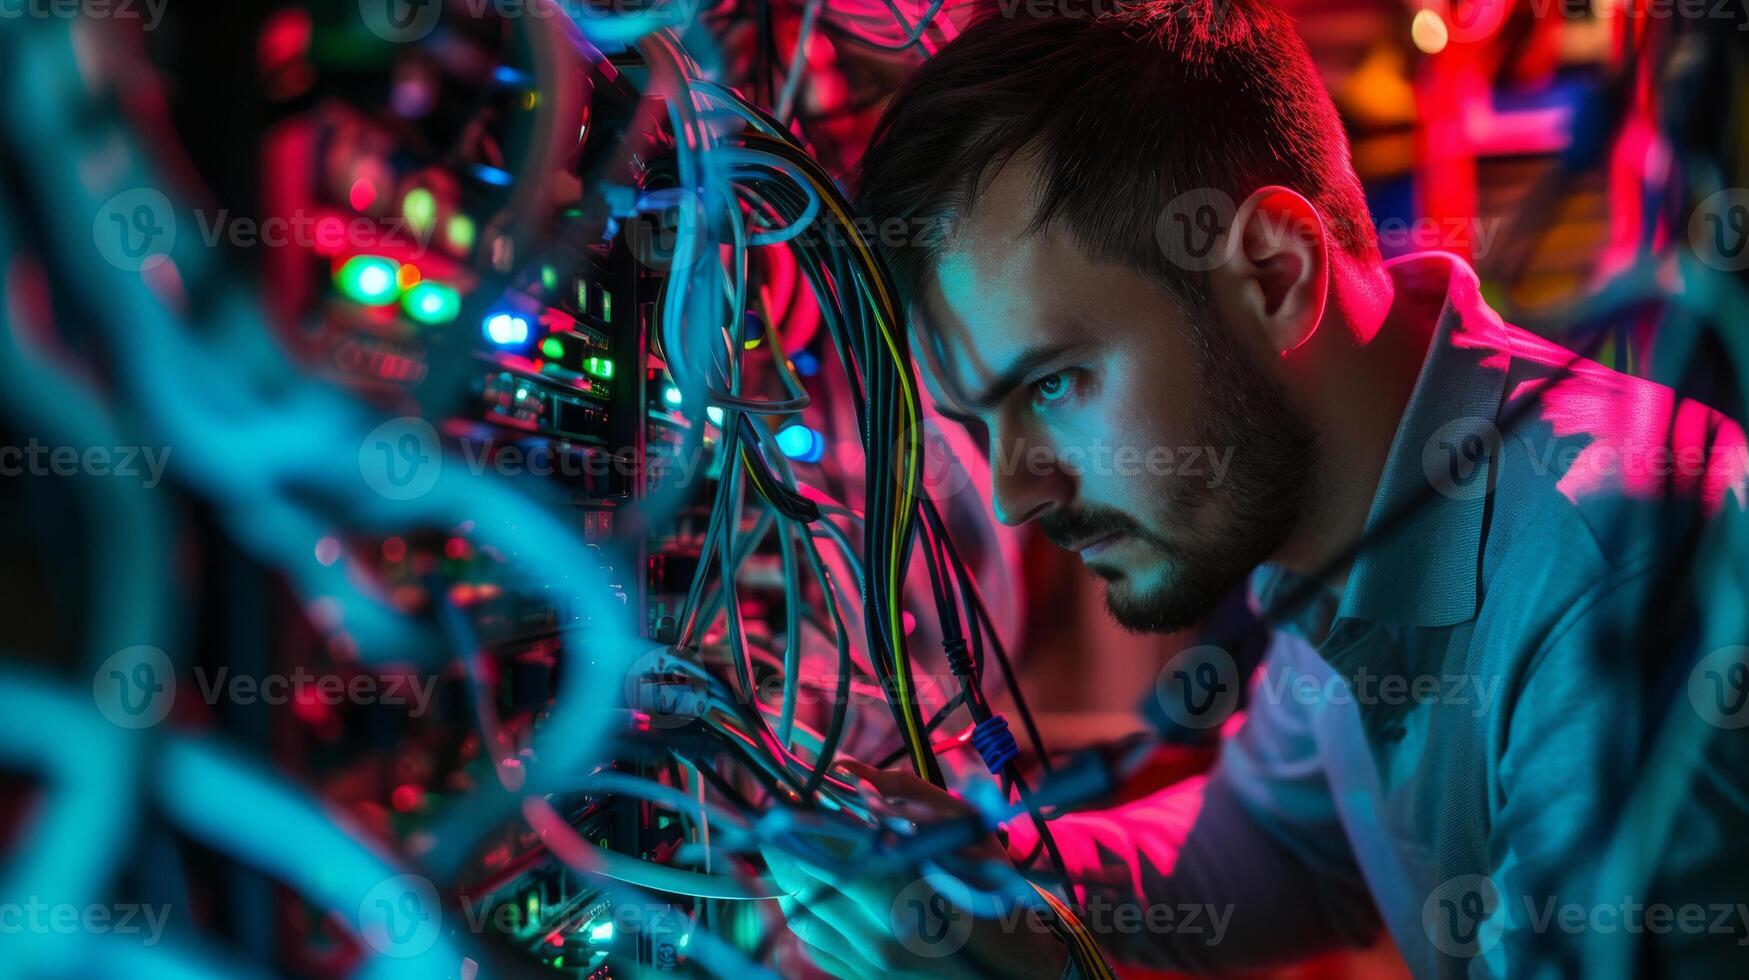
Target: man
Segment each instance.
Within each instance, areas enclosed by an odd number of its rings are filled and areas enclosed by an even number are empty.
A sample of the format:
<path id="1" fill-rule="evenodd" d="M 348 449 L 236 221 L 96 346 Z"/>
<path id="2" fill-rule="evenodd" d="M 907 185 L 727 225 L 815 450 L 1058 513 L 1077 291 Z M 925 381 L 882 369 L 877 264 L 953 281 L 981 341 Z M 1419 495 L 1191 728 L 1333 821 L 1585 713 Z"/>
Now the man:
<path id="1" fill-rule="evenodd" d="M 1211 774 L 1119 808 L 1052 820 L 1079 901 L 1139 905 L 1146 914 L 1089 926 L 1111 959 L 1193 972 L 1253 969 L 1389 934 L 1417 975 L 1574 974 L 1610 947 L 1627 963 L 1697 972 L 1745 962 L 1749 925 L 1729 912 L 1744 900 L 1746 802 L 1742 740 L 1722 716 L 1678 791 L 1652 803 L 1672 819 L 1644 822 L 1645 875 L 1622 874 L 1619 807 L 1645 797 L 1636 764 L 1681 687 L 1660 689 L 1670 651 L 1692 650 L 1696 636 L 1647 630 L 1651 600 L 1676 608 L 1663 548 L 1671 522 L 1701 541 L 1704 517 L 1742 507 L 1743 434 L 1717 413 L 1500 322 L 1463 261 L 1438 252 L 1382 262 L 1339 120 L 1290 21 L 1263 0 L 1170 0 L 1123 7 L 1100 18 L 991 16 L 947 44 L 894 98 L 865 157 L 860 190 L 865 213 L 944 233 L 887 253 L 940 403 L 988 432 L 996 516 L 1008 524 L 1034 523 L 1106 582 L 1109 612 L 1133 630 L 1182 630 L 1250 576 L 1259 606 L 1292 636 L 1272 645 L 1244 721 Z M 853 879 L 775 859 L 773 873 L 806 901 L 786 903 L 792 928 L 827 971 L 843 976 L 1059 976 L 1068 956 L 1053 935 L 985 915 L 939 959 L 898 926 L 913 882 Z M 1241 682 L 1220 649 L 1200 648 L 1168 675 L 1167 710 L 1183 723 L 1217 724 Z M 963 812 L 958 800 L 908 775 L 854 767 L 877 791 L 927 815 Z M 1224 478 L 1163 466 L 1159 446 L 1235 450 Z M 1032 851 L 1037 831 L 1024 822 L 1011 828 L 1010 853 Z M 1716 929 L 1672 925 L 1695 904 Z"/>

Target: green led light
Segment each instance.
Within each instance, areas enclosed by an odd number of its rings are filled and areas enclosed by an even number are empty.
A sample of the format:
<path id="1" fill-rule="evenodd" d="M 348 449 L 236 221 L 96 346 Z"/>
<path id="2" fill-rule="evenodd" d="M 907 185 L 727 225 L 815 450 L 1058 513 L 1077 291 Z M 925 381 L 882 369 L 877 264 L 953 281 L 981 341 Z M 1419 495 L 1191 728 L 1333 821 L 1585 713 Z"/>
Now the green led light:
<path id="1" fill-rule="evenodd" d="M 381 306 L 394 302 L 400 291 L 398 277 L 400 266 L 398 262 L 381 256 L 360 255 L 347 260 L 335 274 L 335 284 L 345 297 L 364 305 Z"/>
<path id="2" fill-rule="evenodd" d="M 601 379 L 611 379 L 614 375 L 614 364 L 612 360 L 604 357 L 589 357 L 583 363 L 584 372 Z"/>
<path id="3" fill-rule="evenodd" d="M 467 215 L 457 214 L 451 217 L 447 224 L 447 234 L 449 242 L 454 249 L 465 252 L 471 249 L 474 243 L 476 232 L 474 222 Z"/>
<path id="4" fill-rule="evenodd" d="M 402 296 L 402 308 L 410 318 L 422 324 L 437 325 L 451 322 L 459 313 L 461 303 L 459 295 L 452 287 L 437 281 L 426 281 L 416 284 Z"/>
<path id="5" fill-rule="evenodd" d="M 436 220 L 437 202 L 430 190 L 421 187 L 409 191 L 403 199 L 402 210 L 410 229 L 419 236 L 424 236 L 433 228 Z"/>
<path id="6" fill-rule="evenodd" d="M 602 294 L 602 321 L 611 322 L 613 318 L 612 313 L 612 294 L 604 290 Z"/>
<path id="7" fill-rule="evenodd" d="M 543 287 L 550 292 L 556 290 L 558 285 L 558 277 L 556 269 L 549 265 L 544 265 L 541 269 L 541 279 Z"/>
<path id="8" fill-rule="evenodd" d="M 565 354 L 565 347 L 562 341 L 556 337 L 548 337 L 541 342 L 540 349 L 543 355 L 549 359 L 556 360 L 563 358 Z"/>

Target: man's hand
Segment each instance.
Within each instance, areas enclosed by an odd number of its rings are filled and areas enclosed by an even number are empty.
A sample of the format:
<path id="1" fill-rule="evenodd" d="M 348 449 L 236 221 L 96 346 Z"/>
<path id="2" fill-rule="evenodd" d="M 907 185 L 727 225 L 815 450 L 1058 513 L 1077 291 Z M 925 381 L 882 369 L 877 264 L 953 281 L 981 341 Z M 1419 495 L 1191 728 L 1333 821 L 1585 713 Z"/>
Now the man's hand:
<path id="1" fill-rule="evenodd" d="M 791 896 L 779 900 L 789 926 L 822 970 L 841 978 L 1001 977 L 1022 980 L 1058 980 L 1069 957 L 1067 949 L 1018 898 L 1003 902 L 1005 909 L 979 909 L 981 916 L 957 907 L 918 874 L 881 876 L 834 873 L 802 863 L 770 848 L 765 852 L 772 876 Z M 909 773 L 883 771 L 855 762 L 844 762 L 840 767 L 869 784 L 889 812 L 920 823 L 971 816 L 975 812 L 964 801 Z M 962 853 L 965 858 L 1007 863 L 1006 853 L 992 835 Z"/>

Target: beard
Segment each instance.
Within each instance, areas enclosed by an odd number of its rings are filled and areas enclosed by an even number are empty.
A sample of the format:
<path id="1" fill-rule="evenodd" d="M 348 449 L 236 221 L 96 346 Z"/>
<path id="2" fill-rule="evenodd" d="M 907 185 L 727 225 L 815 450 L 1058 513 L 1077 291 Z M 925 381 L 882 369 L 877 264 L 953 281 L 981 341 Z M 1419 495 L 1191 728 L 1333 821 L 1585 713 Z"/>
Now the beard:
<path id="1" fill-rule="evenodd" d="M 1199 403 L 1191 445 L 1216 453 L 1233 450 L 1226 478 L 1217 484 L 1186 476 L 1172 477 L 1158 489 L 1162 507 L 1144 521 L 1107 507 L 1054 512 L 1041 517 L 1041 531 L 1054 543 L 1063 546 L 1115 534 L 1124 535 L 1158 557 L 1152 566 L 1098 567 L 1094 572 L 1106 581 L 1105 604 L 1110 615 L 1125 629 L 1140 633 L 1179 631 L 1198 624 L 1215 605 L 1286 542 L 1316 490 L 1319 454 L 1316 434 L 1292 406 L 1284 389 L 1216 320 L 1212 309 L 1189 317 L 1199 350 Z"/>

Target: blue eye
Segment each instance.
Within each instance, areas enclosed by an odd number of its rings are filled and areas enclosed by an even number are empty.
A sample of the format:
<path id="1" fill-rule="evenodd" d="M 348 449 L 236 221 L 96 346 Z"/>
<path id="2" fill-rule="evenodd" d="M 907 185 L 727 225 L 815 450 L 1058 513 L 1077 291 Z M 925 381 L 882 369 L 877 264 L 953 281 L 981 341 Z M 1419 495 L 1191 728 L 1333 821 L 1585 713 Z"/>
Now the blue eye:
<path id="1" fill-rule="evenodd" d="M 1055 372 L 1038 379 L 1033 386 L 1037 399 L 1042 402 L 1051 402 L 1059 400 L 1067 395 L 1071 387 L 1070 379 L 1065 372 Z"/>

